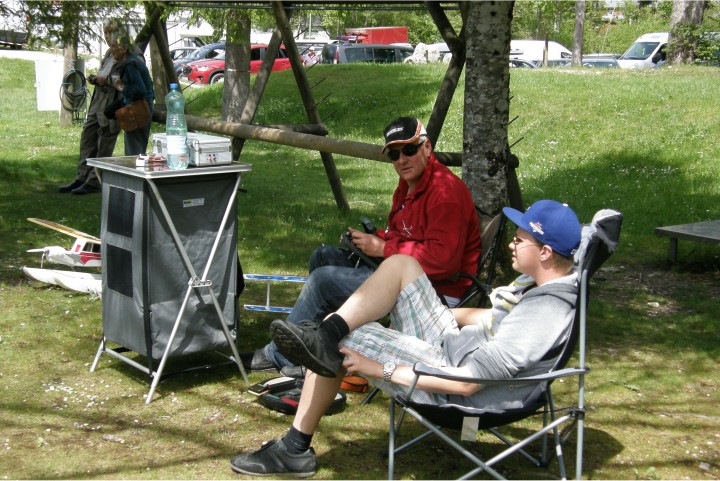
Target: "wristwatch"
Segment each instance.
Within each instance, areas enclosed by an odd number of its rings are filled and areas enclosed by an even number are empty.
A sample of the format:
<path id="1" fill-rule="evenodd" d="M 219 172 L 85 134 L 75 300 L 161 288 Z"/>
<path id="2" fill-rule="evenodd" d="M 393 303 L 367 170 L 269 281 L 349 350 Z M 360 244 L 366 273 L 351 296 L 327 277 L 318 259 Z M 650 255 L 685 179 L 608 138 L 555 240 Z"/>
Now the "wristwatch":
<path id="1" fill-rule="evenodd" d="M 388 361 L 383 364 L 383 377 L 384 381 L 389 382 L 391 382 L 391 377 L 396 368 L 397 367 L 395 363 Z"/>

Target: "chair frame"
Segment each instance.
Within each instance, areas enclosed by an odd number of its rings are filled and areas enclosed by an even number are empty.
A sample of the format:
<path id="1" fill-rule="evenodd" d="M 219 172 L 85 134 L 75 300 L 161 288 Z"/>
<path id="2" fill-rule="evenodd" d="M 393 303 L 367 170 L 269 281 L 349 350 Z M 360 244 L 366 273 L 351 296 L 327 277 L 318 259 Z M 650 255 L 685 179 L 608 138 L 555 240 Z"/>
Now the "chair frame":
<path id="1" fill-rule="evenodd" d="M 562 448 L 574 429 L 577 433 L 575 479 L 582 479 L 585 405 L 585 376 L 590 370 L 586 365 L 586 332 L 589 280 L 603 262 L 609 257 L 616 246 L 623 215 L 616 211 L 604 210 L 597 213 L 596 218 L 606 215 L 615 219 L 617 232 L 607 236 L 604 231 L 596 235 L 594 230 L 587 230 L 589 238 L 579 261 L 579 288 L 575 314 L 568 337 L 559 353 L 548 353 L 548 357 L 557 357 L 555 364 L 547 373 L 530 377 L 499 380 L 489 379 L 464 378 L 450 375 L 441 370 L 418 363 L 413 367 L 415 379 L 406 392 L 391 399 L 389 413 L 388 478 L 394 480 L 395 455 L 433 434 L 438 437 L 474 463 L 476 467 L 458 479 L 467 479 L 484 471 L 497 479 L 505 479 L 492 467 L 514 453 L 519 453 L 538 467 L 547 466 L 555 455 L 558 460 L 560 475 L 564 480 L 567 476 Z M 540 395 L 534 404 L 517 410 L 479 413 L 472 408 L 431 406 L 418 404 L 409 401 L 421 376 L 431 376 L 460 381 L 489 385 L 528 384 L 546 383 L 544 394 Z M 442 411 L 452 410 L 454 415 L 478 418 L 478 430 L 486 430 L 505 443 L 508 448 L 485 462 L 443 431 L 437 420 L 439 415 L 444 422 L 448 418 Z M 543 416 L 543 428 L 519 442 L 513 442 L 499 432 L 498 428 L 539 414 Z M 552 393 L 551 385 L 554 380 L 568 377 L 577 377 L 577 401 L 573 407 L 557 408 Z M 428 430 L 397 447 L 397 442 L 405 413 L 413 417 Z M 542 437 L 539 459 L 525 451 L 526 446 Z M 578 347 L 578 367 L 564 367 Z M 551 453 L 546 444 L 551 433 L 555 449 Z"/>
<path id="2" fill-rule="evenodd" d="M 461 272 L 457 275 L 471 280 L 471 285 L 466 293 L 455 308 L 465 307 L 478 296 L 481 296 L 478 302 L 478 306 L 484 306 L 493 287 L 493 283 L 495 276 L 495 272 L 501 249 L 504 241 L 506 229 L 506 219 L 502 212 L 493 217 L 481 234 L 481 242 L 482 254 L 478 261 L 478 267 L 475 275 Z M 483 272 L 486 272 L 484 284 L 479 278 Z"/>

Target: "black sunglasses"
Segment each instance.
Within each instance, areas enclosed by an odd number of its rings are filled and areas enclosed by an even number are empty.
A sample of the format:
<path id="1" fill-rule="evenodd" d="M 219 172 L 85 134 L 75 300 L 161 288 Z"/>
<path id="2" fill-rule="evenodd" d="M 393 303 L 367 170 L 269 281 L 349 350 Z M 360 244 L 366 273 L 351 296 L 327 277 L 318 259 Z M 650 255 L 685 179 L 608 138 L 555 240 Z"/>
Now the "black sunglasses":
<path id="1" fill-rule="evenodd" d="M 393 162 L 397 161 L 400 157 L 401 151 L 406 157 L 414 156 L 418 151 L 423 144 L 424 146 L 424 141 L 416 144 L 409 144 L 405 145 L 402 149 L 398 150 L 388 150 L 387 155 L 389 159 Z"/>

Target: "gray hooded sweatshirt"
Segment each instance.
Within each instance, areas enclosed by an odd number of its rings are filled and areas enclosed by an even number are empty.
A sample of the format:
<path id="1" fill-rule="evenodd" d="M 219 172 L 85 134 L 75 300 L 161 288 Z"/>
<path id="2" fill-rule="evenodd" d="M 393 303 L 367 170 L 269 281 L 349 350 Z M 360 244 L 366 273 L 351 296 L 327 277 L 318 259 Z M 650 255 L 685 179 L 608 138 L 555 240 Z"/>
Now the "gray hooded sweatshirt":
<path id="1" fill-rule="evenodd" d="M 556 359 L 543 360 L 544 356 L 552 349 L 562 344 L 569 334 L 569 329 L 574 316 L 578 289 L 576 282 L 577 278 L 574 274 L 537 287 L 526 289 L 519 301 L 494 329 L 495 332 L 478 325 L 466 326 L 445 338 L 443 348 L 452 366 L 469 366 L 476 377 L 491 379 L 506 379 L 546 373 Z M 488 386 L 471 396 L 447 395 L 447 403 L 480 408 L 487 410 L 521 407 L 537 385 Z"/>

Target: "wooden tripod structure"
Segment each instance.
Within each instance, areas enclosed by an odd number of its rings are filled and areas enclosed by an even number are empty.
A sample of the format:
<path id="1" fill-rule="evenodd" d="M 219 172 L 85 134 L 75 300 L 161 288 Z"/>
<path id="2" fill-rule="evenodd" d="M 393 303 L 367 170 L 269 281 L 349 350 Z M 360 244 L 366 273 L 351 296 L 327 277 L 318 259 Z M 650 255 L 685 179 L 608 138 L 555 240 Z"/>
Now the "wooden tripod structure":
<path id="1" fill-rule="evenodd" d="M 374 144 L 327 138 L 327 130 L 323 125 L 308 79 L 306 70 L 302 63 L 289 22 L 288 7 L 281 1 L 271 1 L 272 8 L 276 23 L 266 54 L 244 107 L 239 123 L 188 116 L 188 128 L 233 136 L 233 156 L 239 156 L 245 139 L 257 140 L 311 150 L 319 151 L 338 209 L 350 210 L 332 154 L 337 154 L 383 162 L 388 162 L 387 158 L 380 154 L 381 148 Z M 270 76 L 273 61 L 282 42 L 284 44 L 308 119 L 308 124 L 299 125 L 265 126 L 253 125 L 252 122 Z M 464 26 L 457 34 L 450 22 L 440 1 L 416 2 L 426 7 L 452 55 L 426 128 L 432 144 L 436 145 L 464 67 L 466 56 Z M 142 48 L 146 47 L 151 34 L 155 38 L 161 57 L 167 83 L 178 82 L 170 57 L 166 33 L 160 18 L 164 6 L 159 6 L 149 15 L 148 22 L 138 36 L 136 43 Z M 523 209 L 521 196 L 516 174 L 517 158 L 511 155 L 507 171 L 510 205 L 519 209 Z M 462 166 L 462 153 L 435 152 L 438 160 L 447 166 Z M 153 116 L 154 121 L 165 123 L 166 113 L 162 106 L 156 106 Z M 258 3 L 237 1 L 232 3 Z M 411 2 L 399 2 L 406 6 Z"/>

